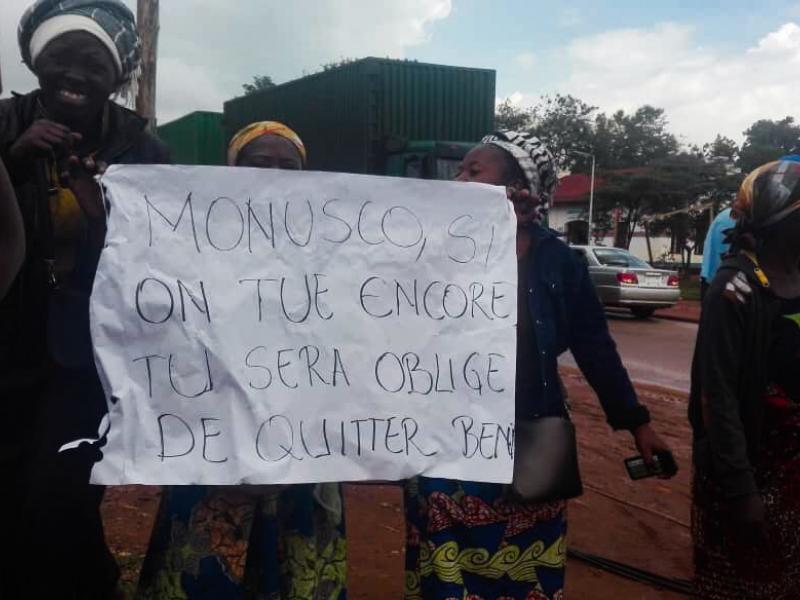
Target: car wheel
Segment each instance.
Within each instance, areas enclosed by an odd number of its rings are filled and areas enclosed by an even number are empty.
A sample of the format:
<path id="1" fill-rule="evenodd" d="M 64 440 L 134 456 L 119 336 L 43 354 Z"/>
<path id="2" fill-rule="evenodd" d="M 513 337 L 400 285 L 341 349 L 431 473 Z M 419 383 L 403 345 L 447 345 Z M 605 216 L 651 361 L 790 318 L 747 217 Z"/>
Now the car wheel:
<path id="1" fill-rule="evenodd" d="M 646 319 L 652 316 L 655 312 L 655 308 L 641 307 L 632 307 L 630 310 L 635 317 L 639 319 Z"/>

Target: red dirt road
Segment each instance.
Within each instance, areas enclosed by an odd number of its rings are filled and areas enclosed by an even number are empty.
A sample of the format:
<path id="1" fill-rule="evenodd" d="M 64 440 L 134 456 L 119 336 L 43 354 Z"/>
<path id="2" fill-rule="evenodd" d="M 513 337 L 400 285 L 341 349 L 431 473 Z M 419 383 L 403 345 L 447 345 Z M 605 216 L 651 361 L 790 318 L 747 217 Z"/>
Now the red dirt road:
<path id="1" fill-rule="evenodd" d="M 676 305 L 668 309 L 663 309 L 656 312 L 656 315 L 661 318 L 669 319 L 688 322 L 699 323 L 701 308 L 701 302 L 694 300 L 680 300 Z"/>
<path id="2" fill-rule="evenodd" d="M 691 546 L 688 526 L 690 517 L 690 436 L 685 414 L 687 400 L 679 394 L 645 386 L 638 387 L 641 399 L 651 410 L 656 428 L 672 446 L 682 470 L 674 480 L 631 482 L 624 471 L 623 459 L 636 453 L 629 434 L 611 432 L 593 395 L 576 371 L 565 368 L 564 374 L 578 430 L 582 471 L 587 494 L 569 504 L 569 547 L 626 563 L 668 577 L 687 579 L 691 572 Z M 403 537 L 402 496 L 399 487 L 372 485 L 347 485 L 346 496 L 350 578 L 348 595 L 353 600 L 401 599 L 403 583 Z M 132 591 L 147 544 L 158 499 L 158 488 L 122 487 L 108 490 L 104 504 L 104 517 L 108 540 L 122 567 L 127 590 Z M 566 598 L 593 600 L 671 600 L 683 597 L 622 579 L 571 560 L 568 570 Z"/>

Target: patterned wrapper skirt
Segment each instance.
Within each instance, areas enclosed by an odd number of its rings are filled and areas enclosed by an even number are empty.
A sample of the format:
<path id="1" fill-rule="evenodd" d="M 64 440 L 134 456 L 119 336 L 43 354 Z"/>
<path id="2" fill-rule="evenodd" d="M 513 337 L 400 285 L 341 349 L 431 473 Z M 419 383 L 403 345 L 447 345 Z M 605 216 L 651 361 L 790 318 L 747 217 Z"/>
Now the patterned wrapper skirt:
<path id="1" fill-rule="evenodd" d="M 557 600 L 563 598 L 564 572 L 566 561 L 566 503 L 533 504 L 515 500 L 507 494 L 508 487 L 503 485 L 452 481 L 418 477 L 406 483 L 407 550 L 406 557 L 406 600 Z"/>
<path id="2" fill-rule="evenodd" d="M 346 600 L 346 546 L 341 491 L 339 484 L 320 484 L 277 487 L 216 487 L 190 486 L 166 488 L 141 576 L 137 598 L 157 600 L 190 600 L 211 598 L 273 600 Z"/>
<path id="3" fill-rule="evenodd" d="M 726 517 L 726 504 L 711 479 L 701 472 L 695 472 L 694 491 L 693 526 L 695 569 L 695 590 L 698 597 L 710 600 L 800 600 L 800 406 L 778 396 L 770 396 L 767 410 L 764 435 L 758 458 L 754 465 L 757 484 L 766 506 L 768 535 L 768 546 L 757 548 L 740 541 L 734 533 L 732 524 Z"/>

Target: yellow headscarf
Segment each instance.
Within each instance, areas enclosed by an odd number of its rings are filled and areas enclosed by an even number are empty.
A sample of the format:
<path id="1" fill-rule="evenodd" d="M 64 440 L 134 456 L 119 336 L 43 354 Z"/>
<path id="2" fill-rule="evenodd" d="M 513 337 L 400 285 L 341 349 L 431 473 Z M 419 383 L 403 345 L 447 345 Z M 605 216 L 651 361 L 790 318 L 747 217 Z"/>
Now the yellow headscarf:
<path id="1" fill-rule="evenodd" d="M 229 166 L 235 166 L 240 152 L 245 146 L 254 140 L 264 135 L 276 135 L 285 138 L 294 144 L 298 150 L 301 156 L 304 166 L 306 161 L 306 149 L 301 139 L 296 132 L 287 126 L 277 121 L 264 121 L 250 124 L 238 132 L 232 139 L 229 145 L 227 158 Z"/>

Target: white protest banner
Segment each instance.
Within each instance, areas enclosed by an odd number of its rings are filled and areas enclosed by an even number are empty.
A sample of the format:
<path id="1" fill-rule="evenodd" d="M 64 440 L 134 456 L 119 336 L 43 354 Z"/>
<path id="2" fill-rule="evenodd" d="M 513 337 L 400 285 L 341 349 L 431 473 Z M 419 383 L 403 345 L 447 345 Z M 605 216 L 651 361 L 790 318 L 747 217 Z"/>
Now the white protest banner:
<path id="1" fill-rule="evenodd" d="M 91 299 L 91 318 L 97 365 L 109 400 L 109 428 L 102 461 L 95 465 L 91 481 L 103 484 L 275 484 L 405 478 L 415 474 L 475 481 L 510 482 L 513 467 L 516 296 L 515 217 L 502 189 L 483 185 L 336 174 L 200 167 L 114 166 L 101 179 L 109 206 L 108 232 Z"/>

